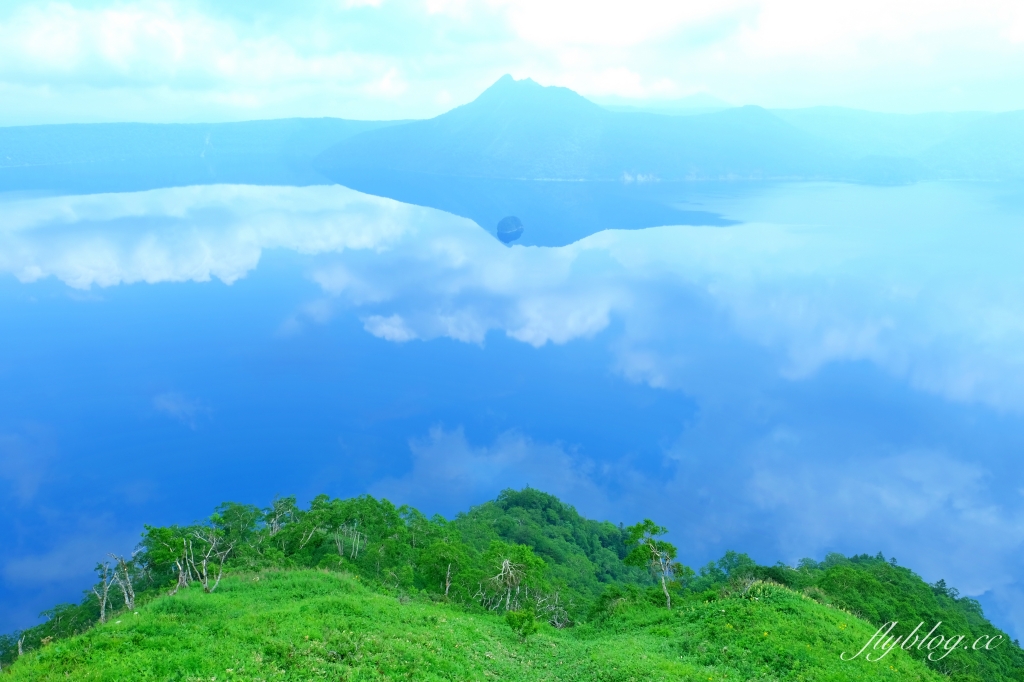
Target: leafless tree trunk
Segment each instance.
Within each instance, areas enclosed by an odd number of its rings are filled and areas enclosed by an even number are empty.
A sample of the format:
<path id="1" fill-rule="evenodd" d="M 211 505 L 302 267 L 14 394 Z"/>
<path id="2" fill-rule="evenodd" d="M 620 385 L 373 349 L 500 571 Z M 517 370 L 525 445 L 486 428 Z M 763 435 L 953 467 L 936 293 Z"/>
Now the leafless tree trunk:
<path id="1" fill-rule="evenodd" d="M 98 586 L 94 586 L 92 590 L 97 597 L 99 602 L 99 623 L 106 623 L 106 610 L 109 594 L 109 589 L 115 578 L 115 576 L 111 573 L 109 564 L 105 562 L 97 565 L 96 569 L 100 576 L 101 580 Z"/>
<path id="2" fill-rule="evenodd" d="M 491 579 L 504 591 L 505 603 L 505 611 L 511 610 L 513 590 L 518 598 L 520 583 L 523 577 L 523 567 L 513 562 L 509 559 L 504 559 L 502 563 L 498 574 Z"/>
<path id="3" fill-rule="evenodd" d="M 169 592 L 169 596 L 173 596 L 182 588 L 188 588 L 191 576 L 191 570 L 189 566 L 189 555 L 191 548 L 191 541 L 182 537 L 182 553 L 174 559 L 174 564 L 178 572 L 178 576 L 176 586 Z"/>
<path id="4" fill-rule="evenodd" d="M 520 598 L 522 587 L 521 582 L 524 576 L 523 566 L 515 563 L 509 559 L 503 559 L 498 574 L 488 580 L 496 592 L 490 592 L 481 584 L 474 598 L 479 598 L 483 606 L 489 610 L 495 610 L 503 608 L 507 611 L 519 610 L 521 603 Z M 528 597 L 528 586 L 525 593 Z"/>
<path id="5" fill-rule="evenodd" d="M 307 532 L 303 532 L 303 534 L 299 545 L 299 549 L 302 549 L 315 535 L 321 528 L 321 525 L 317 525 Z"/>
<path id="6" fill-rule="evenodd" d="M 108 554 L 116 563 L 114 578 L 118 584 L 122 591 L 126 608 L 130 610 L 134 610 L 135 596 L 130 567 L 123 557 L 112 554 Z"/>
<path id="7" fill-rule="evenodd" d="M 178 577 L 176 585 L 172 591 L 168 594 L 173 595 L 182 588 L 187 588 L 189 585 L 189 575 L 187 563 L 180 560 L 175 560 L 175 564 L 178 570 Z"/>
<path id="8" fill-rule="evenodd" d="M 674 565 L 670 557 L 665 552 L 657 551 L 655 553 L 657 557 L 659 571 L 661 579 L 661 584 L 666 600 L 667 609 L 671 611 L 671 597 L 667 585 L 667 577 L 672 575 Z"/>
<path id="9" fill-rule="evenodd" d="M 206 544 L 206 551 L 200 555 L 200 561 L 196 562 L 194 550 L 190 551 L 188 560 L 203 586 L 205 592 L 212 593 L 218 586 L 223 574 L 224 564 L 227 557 L 234 548 L 234 541 L 224 548 L 221 538 L 213 528 L 207 528 L 204 533 L 197 531 L 193 532 L 194 537 Z M 217 574 L 211 587 L 211 563 L 215 558 L 217 562 Z M 190 540 L 189 545 L 191 550 L 192 544 Z"/>
<path id="10" fill-rule="evenodd" d="M 18 654 L 19 658 L 24 655 L 23 654 L 23 648 L 24 636 L 21 636 L 18 641 L 17 646 L 18 644 Z"/>
<path id="11" fill-rule="evenodd" d="M 333 535 L 338 553 L 340 557 L 344 557 L 345 537 L 342 533 L 342 528 L 336 528 Z"/>
<path id="12" fill-rule="evenodd" d="M 449 563 L 447 568 L 444 587 L 445 587 L 444 593 L 446 597 L 448 597 L 449 591 L 451 584 L 451 563 Z"/>
<path id="13" fill-rule="evenodd" d="M 269 530 L 270 537 L 274 537 L 281 531 L 285 524 L 293 518 L 294 514 L 294 509 L 290 504 L 288 499 L 277 498 L 272 502 L 272 506 L 265 518 L 265 522 Z"/>
<path id="14" fill-rule="evenodd" d="M 366 535 L 357 530 L 357 521 L 350 526 L 344 524 L 334 530 L 334 536 L 336 547 L 340 556 L 345 557 L 345 552 L 346 544 L 351 541 L 350 558 L 357 559 L 361 548 L 365 543 L 366 539 Z"/>
<path id="15" fill-rule="evenodd" d="M 351 558 L 357 559 L 360 548 L 360 541 L 361 539 L 365 540 L 366 536 L 358 531 L 354 525 L 352 531 L 353 544 Z"/>

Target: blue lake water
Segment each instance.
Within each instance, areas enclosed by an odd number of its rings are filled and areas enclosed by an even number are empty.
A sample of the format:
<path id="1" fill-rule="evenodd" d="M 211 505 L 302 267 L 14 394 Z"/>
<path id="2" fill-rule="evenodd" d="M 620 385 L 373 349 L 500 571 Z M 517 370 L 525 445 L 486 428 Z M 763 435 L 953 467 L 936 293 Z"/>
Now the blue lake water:
<path id="1" fill-rule="evenodd" d="M 330 186 L 295 187 L 215 185 L 67 196 L 0 194 L 0 510 L 10 522 L 0 526 L 0 631 L 26 626 L 56 601 L 77 599 L 97 559 L 132 548 L 144 523 L 184 523 L 200 518 L 225 499 L 265 505 L 276 495 L 377 495 L 449 516 L 506 488 L 530 485 L 558 495 L 589 516 L 630 523 L 649 515 L 670 528 L 684 562 L 696 567 L 734 548 L 764 563 L 842 553 L 882 553 L 980 599 L 996 623 L 1024 635 L 1024 473 L 1024 188 L 1008 184 L 925 184 L 897 187 L 797 183 L 689 192 L 677 207 L 692 224 L 597 232 L 565 246 L 544 246 L 536 235 L 508 248 L 467 218 Z"/>

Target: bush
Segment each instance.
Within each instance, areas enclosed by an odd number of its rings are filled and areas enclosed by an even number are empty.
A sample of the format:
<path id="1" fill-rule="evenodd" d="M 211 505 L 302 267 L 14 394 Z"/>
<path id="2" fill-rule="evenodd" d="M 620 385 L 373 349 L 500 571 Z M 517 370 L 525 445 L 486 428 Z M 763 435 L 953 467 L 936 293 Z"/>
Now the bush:
<path id="1" fill-rule="evenodd" d="M 506 622 L 519 639 L 525 642 L 528 637 L 538 631 L 538 626 L 536 622 L 536 616 L 533 607 L 526 607 L 517 611 L 508 611 L 505 616 Z"/>

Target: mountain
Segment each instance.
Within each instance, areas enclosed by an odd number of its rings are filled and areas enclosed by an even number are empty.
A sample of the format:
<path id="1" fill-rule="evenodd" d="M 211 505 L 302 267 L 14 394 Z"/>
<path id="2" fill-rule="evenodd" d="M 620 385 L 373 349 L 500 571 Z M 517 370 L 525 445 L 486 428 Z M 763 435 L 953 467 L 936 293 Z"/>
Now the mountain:
<path id="1" fill-rule="evenodd" d="M 813 136 L 849 158 L 878 157 L 898 157 L 913 159 L 949 138 L 963 128 L 992 115 L 980 112 L 901 114 L 882 113 L 838 107 L 822 107 L 795 109 L 774 109 L 771 113 L 803 132 Z"/>
<path id="2" fill-rule="evenodd" d="M 311 166 L 311 160 L 322 151 L 355 134 L 393 124 L 389 122 L 357 121 L 326 118 L 318 119 L 288 119 L 210 124 L 152 124 L 124 123 L 0 127 L 0 191 L 33 190 L 85 192 L 126 191 L 193 184 L 226 183 L 278 184 L 318 184 L 328 182 Z"/>
<path id="3" fill-rule="evenodd" d="M 382 176 L 388 176 L 393 195 L 416 194 L 415 185 L 436 177 L 498 181 L 588 181 L 593 182 L 822 180 L 879 184 L 936 179 L 1011 179 L 1024 177 L 1024 112 L 887 114 L 832 107 L 769 111 L 756 106 L 732 107 L 709 113 L 676 116 L 637 111 L 610 111 L 565 88 L 544 87 L 529 79 L 517 81 L 505 75 L 473 101 L 432 119 L 369 131 L 346 139 L 324 152 L 316 162 L 326 175 L 356 189 L 374 186 Z"/>
<path id="4" fill-rule="evenodd" d="M 0 663 L 11 680 L 359 679 L 603 679 L 952 680 L 956 682 L 1024 681 L 1024 650 L 986 620 L 979 604 L 939 581 L 930 586 L 910 570 L 880 556 L 830 554 L 821 562 L 805 558 L 796 566 L 762 566 L 733 551 L 695 571 L 681 565 L 669 570 L 664 588 L 636 529 L 662 534 L 651 521 L 631 527 L 587 519 L 554 496 L 529 488 L 503 494 L 450 520 L 366 496 L 344 500 L 318 496 L 304 509 L 292 498 L 277 498 L 265 509 L 234 503 L 221 504 L 207 521 L 188 526 L 146 527 L 137 554 L 98 568 L 101 579 L 79 604 L 61 604 L 46 612 L 47 623 L 0 638 Z M 845 660 L 868 644 L 881 625 L 895 620 L 899 626 L 891 635 L 908 636 L 919 622 L 937 626 L 927 638 L 931 648 L 897 647 L 881 661 Z"/>
<path id="5" fill-rule="evenodd" d="M 813 139 L 760 107 L 740 107 L 713 113 L 683 117 L 609 111 L 565 88 L 541 86 L 529 79 L 517 81 L 506 75 L 472 102 L 437 117 L 353 136 L 328 150 L 318 159 L 321 170 L 344 184 L 358 182 L 361 174 L 385 171 L 401 174 L 540 181 L 620 181 L 627 178 L 656 180 L 760 180 L 780 178 L 821 178 L 837 173 L 837 160 Z"/>
<path id="6" fill-rule="evenodd" d="M 820 142 L 759 107 L 743 107 L 685 117 L 608 111 L 566 88 L 544 87 L 529 79 L 517 81 L 506 75 L 472 102 L 434 118 L 366 132 L 351 137 L 328 149 L 315 162 L 324 176 L 356 190 L 439 209 L 470 218 L 493 233 L 501 220 L 510 215 L 520 218 L 525 229 L 518 244 L 554 246 L 567 244 L 606 228 L 631 229 L 670 224 L 733 225 L 730 219 L 703 209 L 689 195 L 718 181 L 735 184 L 735 180 L 822 179 L 863 171 L 826 150 Z"/>
<path id="7" fill-rule="evenodd" d="M 824 181 L 889 185 L 931 180 L 1018 180 L 1024 177 L 1024 112 L 888 114 L 831 107 L 770 111 L 756 106 L 733 107 L 682 116 L 604 108 L 568 89 L 503 76 L 472 102 L 425 121 L 351 121 L 327 118 L 184 125 L 116 124 L 41 126 L 0 128 L 0 191 L 116 192 L 195 184 L 224 183 L 299 185 L 338 183 L 363 192 L 447 211 L 473 220 L 493 234 L 502 219 L 514 215 L 524 226 L 518 245 L 561 246 L 605 229 L 635 229 L 663 225 L 727 226 L 736 222 L 706 207 L 721 204 L 716 197 L 744 192 L 763 182 Z"/>
<path id="8" fill-rule="evenodd" d="M 326 177 L 357 190 L 448 211 L 471 219 L 494 234 L 499 221 L 510 215 L 521 219 L 524 229 L 518 245 L 564 245 L 605 228 L 629 229 L 672 224 L 729 225 L 728 217 L 700 209 L 705 191 L 712 195 L 759 182 L 826 181 L 890 185 L 926 180 L 967 179 L 1011 179 L 1024 177 L 1024 112 L 1002 114 L 968 113 L 886 114 L 833 107 L 769 111 L 752 105 L 683 116 L 604 108 L 565 88 L 542 86 L 529 79 L 517 80 L 505 75 L 473 101 L 432 119 L 373 130 L 349 137 L 323 152 L 314 163 Z"/>
<path id="9" fill-rule="evenodd" d="M 922 153 L 920 157 L 935 177 L 946 179 L 967 179 L 1000 180 L 1024 178 L 1024 110 L 983 116 L 959 128 L 941 142 Z"/>

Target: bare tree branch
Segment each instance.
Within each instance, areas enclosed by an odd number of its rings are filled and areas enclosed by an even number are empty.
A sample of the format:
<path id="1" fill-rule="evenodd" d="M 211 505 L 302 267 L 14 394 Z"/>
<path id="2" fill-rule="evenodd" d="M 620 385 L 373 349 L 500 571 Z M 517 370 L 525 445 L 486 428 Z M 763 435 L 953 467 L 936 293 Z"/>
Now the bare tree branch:
<path id="1" fill-rule="evenodd" d="M 108 554 L 115 562 L 114 580 L 118 583 L 123 595 L 125 607 L 130 610 L 134 610 L 135 598 L 135 593 L 129 563 L 122 556 L 112 554 Z M 130 561 L 134 562 L 134 556 Z"/>
<path id="2" fill-rule="evenodd" d="M 92 587 L 92 592 L 96 595 L 99 602 L 99 623 L 106 623 L 106 612 L 109 596 L 109 589 L 115 578 L 111 571 L 108 562 L 98 563 L 96 569 L 101 579 L 97 586 Z"/>

